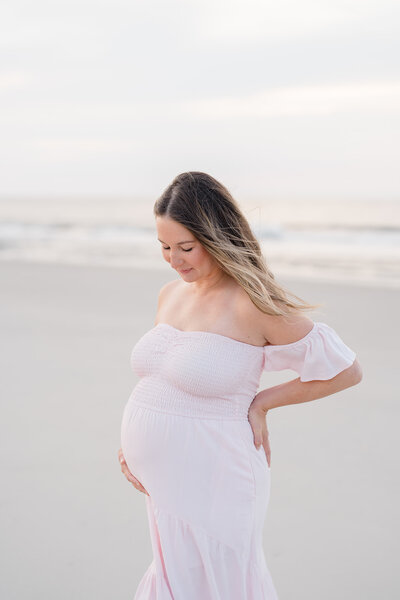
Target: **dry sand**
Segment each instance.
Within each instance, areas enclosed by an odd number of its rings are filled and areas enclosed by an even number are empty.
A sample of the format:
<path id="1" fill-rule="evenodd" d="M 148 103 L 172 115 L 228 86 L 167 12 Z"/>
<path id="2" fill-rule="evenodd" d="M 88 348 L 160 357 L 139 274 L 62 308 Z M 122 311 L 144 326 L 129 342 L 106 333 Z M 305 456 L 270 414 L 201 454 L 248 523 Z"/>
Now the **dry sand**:
<path id="1" fill-rule="evenodd" d="M 2 262 L 0 268 L 2 399 L 1 437 L 2 506 L 2 543 L 0 597 L 9 600 L 132 600 L 139 581 L 152 558 L 144 496 L 123 478 L 117 459 L 122 411 L 136 380 L 129 363 L 131 348 L 140 335 L 153 326 L 158 288 L 176 274 L 170 272 Z M 398 389 L 400 290 L 282 280 L 290 289 L 311 302 L 324 302 L 325 308 L 309 315 L 330 324 L 357 354 L 365 373 L 360 385 L 312 402 L 275 409 L 268 416 L 272 455 L 272 490 L 264 532 L 265 555 L 281 600 L 394 600 L 400 596 L 397 571 L 399 490 L 397 436 L 400 399 Z M 260 389 L 296 377 L 293 371 L 263 374 Z"/>

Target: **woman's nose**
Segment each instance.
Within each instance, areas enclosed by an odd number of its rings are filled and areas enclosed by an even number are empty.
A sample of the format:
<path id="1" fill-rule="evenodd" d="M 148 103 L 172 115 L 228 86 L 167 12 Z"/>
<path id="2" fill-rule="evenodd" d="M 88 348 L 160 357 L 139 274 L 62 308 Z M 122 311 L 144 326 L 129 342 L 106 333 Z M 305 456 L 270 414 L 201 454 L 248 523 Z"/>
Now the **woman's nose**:
<path id="1" fill-rule="evenodd" d="M 182 259 L 183 258 L 180 258 L 173 253 L 171 251 L 170 256 L 170 263 L 173 268 L 175 268 L 183 264 Z"/>

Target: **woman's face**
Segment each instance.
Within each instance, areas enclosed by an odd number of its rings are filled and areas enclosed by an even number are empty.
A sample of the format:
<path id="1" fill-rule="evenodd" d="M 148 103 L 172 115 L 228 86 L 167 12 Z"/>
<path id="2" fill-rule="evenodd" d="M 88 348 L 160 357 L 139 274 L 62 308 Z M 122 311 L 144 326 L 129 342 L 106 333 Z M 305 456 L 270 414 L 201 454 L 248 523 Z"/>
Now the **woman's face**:
<path id="1" fill-rule="evenodd" d="M 209 275 L 219 269 L 216 262 L 189 230 L 179 223 L 167 217 L 162 217 L 156 216 L 156 223 L 158 238 L 161 244 L 163 257 L 180 275 L 184 280 L 190 282 Z"/>

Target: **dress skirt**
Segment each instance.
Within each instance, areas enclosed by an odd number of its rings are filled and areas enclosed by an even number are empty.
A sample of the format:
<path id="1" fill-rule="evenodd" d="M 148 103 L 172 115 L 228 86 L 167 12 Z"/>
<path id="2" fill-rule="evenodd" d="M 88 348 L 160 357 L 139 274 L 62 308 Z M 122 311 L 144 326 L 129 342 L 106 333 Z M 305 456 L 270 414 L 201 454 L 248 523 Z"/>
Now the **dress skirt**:
<path id="1" fill-rule="evenodd" d="M 139 585 L 133 600 L 277 600 L 277 595 L 266 563 L 262 545 L 263 527 L 270 494 L 271 475 L 263 445 L 257 450 L 254 444 L 251 426 L 245 414 L 239 416 L 225 411 L 218 415 L 206 405 L 199 405 L 193 416 L 190 407 L 185 411 L 164 399 L 159 406 L 153 397 L 151 404 L 140 400 L 140 393 L 138 389 L 125 406 L 121 428 L 122 450 L 129 469 L 149 493 L 145 497 L 153 554 L 153 558 Z"/>

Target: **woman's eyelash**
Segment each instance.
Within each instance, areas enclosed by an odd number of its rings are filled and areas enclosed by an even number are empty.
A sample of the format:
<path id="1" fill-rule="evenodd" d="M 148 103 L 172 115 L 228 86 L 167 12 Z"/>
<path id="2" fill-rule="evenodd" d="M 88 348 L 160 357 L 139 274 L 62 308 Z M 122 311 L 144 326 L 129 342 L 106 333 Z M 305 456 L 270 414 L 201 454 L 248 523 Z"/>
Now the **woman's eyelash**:
<path id="1" fill-rule="evenodd" d="M 187 249 L 183 249 L 183 248 L 181 249 L 185 252 L 188 252 L 192 250 L 194 248 Z M 164 251 L 165 250 L 171 249 L 168 247 L 163 247 Z"/>

